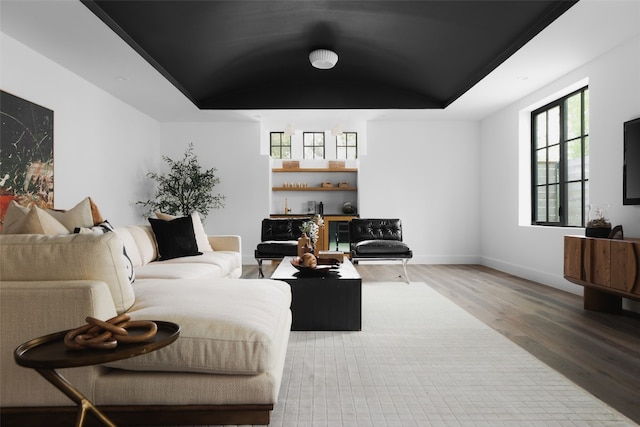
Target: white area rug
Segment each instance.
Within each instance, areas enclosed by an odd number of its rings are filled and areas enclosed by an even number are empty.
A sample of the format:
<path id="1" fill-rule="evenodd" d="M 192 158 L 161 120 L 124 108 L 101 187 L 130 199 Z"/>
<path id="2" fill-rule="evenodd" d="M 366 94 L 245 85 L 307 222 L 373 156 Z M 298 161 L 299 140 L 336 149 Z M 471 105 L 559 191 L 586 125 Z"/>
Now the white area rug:
<path id="1" fill-rule="evenodd" d="M 292 332 L 279 401 L 272 414 L 272 426 L 576 426 L 632 426 L 636 424 L 565 378 L 507 339 L 423 283 L 367 283 L 363 285 L 363 330 L 359 332 Z"/>

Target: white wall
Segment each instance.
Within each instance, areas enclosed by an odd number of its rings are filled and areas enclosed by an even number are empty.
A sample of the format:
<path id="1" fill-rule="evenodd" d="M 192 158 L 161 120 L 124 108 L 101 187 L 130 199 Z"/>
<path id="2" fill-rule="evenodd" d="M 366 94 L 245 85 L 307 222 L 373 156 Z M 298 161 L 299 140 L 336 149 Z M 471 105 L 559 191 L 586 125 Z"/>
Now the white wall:
<path id="1" fill-rule="evenodd" d="M 360 161 L 359 183 L 360 213 L 362 217 L 400 218 L 403 222 L 403 236 L 414 252 L 413 263 L 477 263 L 479 259 L 479 223 L 479 158 L 478 122 L 384 122 L 368 123 L 368 154 Z"/>
<path id="2" fill-rule="evenodd" d="M 0 89 L 54 111 L 54 203 L 56 208 L 68 209 L 87 196 L 91 196 L 96 202 L 105 218 L 115 225 L 136 223 L 140 221 L 131 205 L 139 198 L 138 192 L 146 169 L 147 158 L 155 156 L 159 134 L 159 127 L 156 121 L 136 110 L 7 35 L 1 33 Z"/>
<path id="3" fill-rule="evenodd" d="M 482 121 L 480 133 L 481 147 L 481 231 L 482 252 L 483 263 L 492 267 L 576 293 L 581 293 L 583 289 L 563 279 L 563 236 L 567 234 L 584 234 L 584 229 L 522 226 L 518 223 L 520 200 L 529 200 L 529 194 L 519 194 L 520 167 L 529 168 L 528 162 L 519 162 L 519 118 L 521 113 L 540 101 L 583 79 L 588 78 L 590 91 L 590 178 L 591 204 L 611 204 L 610 215 L 613 225 L 622 224 L 626 236 L 640 237 L 640 206 L 622 206 L 622 199 L 622 126 L 623 122 L 640 116 L 640 38 L 636 37 L 557 81 Z M 530 204 L 522 207 L 526 216 Z"/>
<path id="4" fill-rule="evenodd" d="M 261 220 L 269 215 L 269 157 L 260 153 L 260 126 L 258 122 L 235 122 L 233 123 L 166 123 L 161 125 L 161 137 L 159 142 L 162 147 L 162 153 L 173 159 L 181 158 L 189 143 L 193 143 L 200 165 L 205 169 L 216 168 L 220 182 L 213 191 L 226 196 L 224 208 L 211 210 L 205 221 L 205 230 L 210 234 L 227 234 L 240 235 L 242 239 L 244 264 L 255 264 L 254 251 L 260 240 Z M 164 164 L 158 164 L 156 171 L 163 171 Z"/>

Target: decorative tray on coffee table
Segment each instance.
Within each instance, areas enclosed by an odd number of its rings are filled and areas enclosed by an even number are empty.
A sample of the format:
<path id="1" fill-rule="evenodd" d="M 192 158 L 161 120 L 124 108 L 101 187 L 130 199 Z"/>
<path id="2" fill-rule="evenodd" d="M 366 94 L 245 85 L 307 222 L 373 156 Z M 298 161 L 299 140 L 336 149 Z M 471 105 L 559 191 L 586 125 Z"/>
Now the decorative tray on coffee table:
<path id="1" fill-rule="evenodd" d="M 336 264 L 329 264 L 325 265 L 323 264 L 319 264 L 314 267 L 302 266 L 300 257 L 293 257 L 291 260 L 291 265 L 298 270 L 300 274 L 307 275 L 325 275 L 333 271 L 337 270 L 339 266 Z"/>

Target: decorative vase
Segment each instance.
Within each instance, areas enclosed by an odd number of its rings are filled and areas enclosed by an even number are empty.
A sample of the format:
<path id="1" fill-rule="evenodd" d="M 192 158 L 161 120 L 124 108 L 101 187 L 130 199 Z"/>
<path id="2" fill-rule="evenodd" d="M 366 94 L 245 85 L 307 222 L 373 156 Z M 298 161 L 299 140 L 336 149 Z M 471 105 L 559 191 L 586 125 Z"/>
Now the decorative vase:
<path id="1" fill-rule="evenodd" d="M 303 233 L 301 237 L 298 240 L 298 256 L 302 256 L 305 253 L 312 252 L 311 240 L 310 239 L 306 234 L 307 233 Z"/>

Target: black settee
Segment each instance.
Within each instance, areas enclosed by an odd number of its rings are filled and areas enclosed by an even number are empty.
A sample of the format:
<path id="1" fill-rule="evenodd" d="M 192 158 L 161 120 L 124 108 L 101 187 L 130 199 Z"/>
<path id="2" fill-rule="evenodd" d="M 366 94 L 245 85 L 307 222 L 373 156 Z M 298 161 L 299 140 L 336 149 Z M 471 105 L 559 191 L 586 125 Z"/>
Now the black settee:
<path id="1" fill-rule="evenodd" d="M 262 220 L 261 231 L 261 243 L 258 244 L 255 253 L 255 258 L 258 263 L 260 277 L 264 277 L 262 269 L 262 264 L 263 260 L 279 260 L 286 256 L 297 256 L 298 239 L 302 234 L 300 228 L 304 222 L 308 221 L 310 218 L 305 217 L 303 218 L 267 218 Z"/>
<path id="2" fill-rule="evenodd" d="M 402 233 L 402 223 L 400 219 L 376 219 L 358 218 L 352 219 L 349 223 L 350 256 L 353 263 L 356 264 L 361 260 L 401 260 L 403 267 L 406 280 L 409 284 L 409 280 L 406 267 L 408 260 L 412 258 L 412 251 L 407 244 L 403 242 Z"/>

